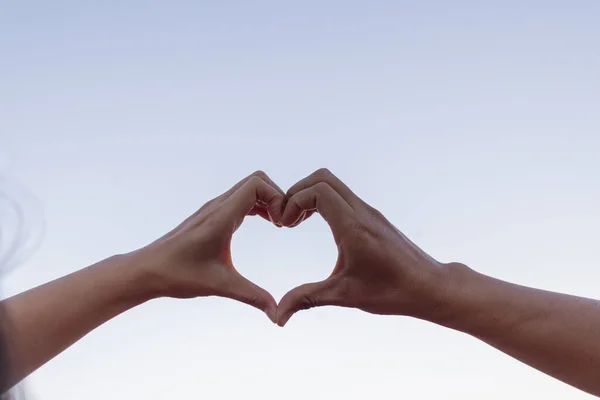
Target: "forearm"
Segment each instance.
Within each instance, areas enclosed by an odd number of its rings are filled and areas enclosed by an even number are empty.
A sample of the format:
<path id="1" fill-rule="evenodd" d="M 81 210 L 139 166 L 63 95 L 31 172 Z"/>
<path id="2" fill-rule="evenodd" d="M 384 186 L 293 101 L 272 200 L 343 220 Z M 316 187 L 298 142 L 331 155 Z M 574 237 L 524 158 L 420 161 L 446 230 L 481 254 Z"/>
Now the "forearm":
<path id="1" fill-rule="evenodd" d="M 534 289 L 512 284 L 482 275 L 462 265 L 451 265 L 448 294 L 434 317 L 434 322 L 469 334 L 480 339 L 513 357 L 547 374 L 592 394 L 600 395 L 600 301 Z"/>
<path id="2" fill-rule="evenodd" d="M 152 298 L 152 293 L 141 268 L 129 256 L 115 256 L 64 277 L 12 297 L 2 302 L 8 321 L 3 325 L 10 358 L 10 369 L 6 386 L 0 392 L 8 389 L 98 326 L 129 309 Z"/>

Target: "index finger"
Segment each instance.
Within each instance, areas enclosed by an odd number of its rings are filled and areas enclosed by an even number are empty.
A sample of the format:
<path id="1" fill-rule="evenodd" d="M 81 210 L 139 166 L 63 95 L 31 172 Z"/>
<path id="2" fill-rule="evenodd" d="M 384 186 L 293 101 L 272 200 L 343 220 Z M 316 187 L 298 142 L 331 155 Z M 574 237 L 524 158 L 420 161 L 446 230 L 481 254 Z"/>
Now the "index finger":
<path id="1" fill-rule="evenodd" d="M 274 223 L 280 223 L 282 214 L 282 208 L 285 196 L 282 193 L 259 177 L 253 176 L 248 179 L 240 188 L 229 196 L 222 204 L 226 209 L 228 213 L 232 213 L 237 218 L 242 218 L 249 214 L 257 205 L 266 208 Z"/>
<path id="2" fill-rule="evenodd" d="M 285 195 L 285 192 L 276 184 L 274 182 L 266 173 L 261 170 L 258 170 L 243 179 L 236 184 L 220 196 L 218 197 L 224 201 L 243 186 L 246 182 L 254 177 L 260 178 L 261 179 L 274 188 L 282 195 Z"/>
<path id="3" fill-rule="evenodd" d="M 325 168 L 321 168 L 295 184 L 288 190 L 287 195 L 290 197 L 305 189 L 315 185 L 320 182 L 324 182 L 330 186 L 353 208 L 361 202 L 360 198 L 346 185 L 330 171 Z"/>
<path id="4" fill-rule="evenodd" d="M 342 229 L 346 227 L 354 221 L 355 217 L 354 209 L 345 201 L 339 193 L 326 183 L 320 182 L 312 186 L 298 192 L 289 198 L 285 207 L 281 220 L 281 224 L 288 227 L 295 226 L 305 212 L 318 211 L 330 226 L 337 242 Z"/>

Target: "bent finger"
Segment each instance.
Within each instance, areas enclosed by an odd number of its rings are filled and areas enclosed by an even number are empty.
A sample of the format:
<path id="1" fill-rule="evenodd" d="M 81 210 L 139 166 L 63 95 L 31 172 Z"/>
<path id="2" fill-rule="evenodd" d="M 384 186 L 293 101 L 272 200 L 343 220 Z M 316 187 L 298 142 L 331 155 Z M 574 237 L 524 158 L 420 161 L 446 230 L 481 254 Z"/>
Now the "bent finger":
<path id="1" fill-rule="evenodd" d="M 335 282 L 335 278 L 329 278 L 323 281 L 305 284 L 297 287 L 289 291 L 281 300 L 278 306 L 277 311 L 276 323 L 282 328 L 296 312 L 322 306 L 336 305 L 340 305 L 338 297 L 336 293 Z"/>
<path id="2" fill-rule="evenodd" d="M 281 224 L 289 227 L 298 225 L 304 217 L 306 220 L 306 214 L 315 211 L 319 212 L 330 226 L 336 238 L 343 229 L 354 220 L 355 213 L 351 206 L 330 186 L 322 181 L 313 186 L 302 190 L 289 198 L 285 206 L 283 214 L 281 218 Z"/>
<path id="3" fill-rule="evenodd" d="M 286 193 L 288 197 L 293 197 L 296 193 L 313 186 L 320 182 L 324 182 L 333 188 L 350 206 L 354 207 L 360 204 L 361 200 L 351 189 L 329 170 L 325 168 L 321 168 L 292 186 Z"/>
<path id="4" fill-rule="evenodd" d="M 273 223 L 277 224 L 281 220 L 284 197 L 278 190 L 258 177 L 252 177 L 241 187 L 226 200 L 221 205 L 226 213 L 238 220 L 249 214 L 257 205 L 265 209 Z"/>
<path id="5" fill-rule="evenodd" d="M 274 188 L 282 195 L 285 196 L 285 192 L 262 170 L 258 170 L 241 180 L 228 190 L 220 196 L 218 200 L 223 201 L 230 197 L 234 193 L 242 187 L 243 187 L 246 182 L 254 177 L 261 179 Z"/>

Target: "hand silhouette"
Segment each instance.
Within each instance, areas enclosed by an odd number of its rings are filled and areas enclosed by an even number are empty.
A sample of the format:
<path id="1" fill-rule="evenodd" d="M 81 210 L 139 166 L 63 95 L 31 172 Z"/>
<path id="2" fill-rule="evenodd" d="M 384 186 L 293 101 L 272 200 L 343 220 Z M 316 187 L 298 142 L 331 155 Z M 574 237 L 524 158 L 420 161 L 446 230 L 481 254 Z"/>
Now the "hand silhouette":
<path id="1" fill-rule="evenodd" d="M 232 236 L 247 215 L 258 215 L 280 226 L 281 212 L 284 200 L 284 192 L 264 173 L 259 171 L 241 181 L 225 193 L 207 203 L 172 231 L 146 247 L 137 251 L 135 257 L 142 256 L 150 270 L 159 296 L 182 298 L 188 298 L 204 296 L 218 296 L 230 298 L 246 303 L 263 311 L 274 321 L 276 313 L 276 302 L 268 292 L 243 277 L 233 266 L 230 249 Z"/>
<path id="2" fill-rule="evenodd" d="M 293 227 L 307 219 L 312 213 L 317 212 L 325 219 L 331 228 L 338 251 L 338 258 L 331 276 L 324 281 L 302 285 L 288 292 L 279 303 L 276 322 L 283 327 L 293 314 L 300 310 L 329 305 L 356 308 L 375 314 L 390 314 L 418 316 L 425 315 L 437 306 L 446 280 L 446 268 L 415 245 L 395 227 L 379 212 L 360 199 L 342 182 L 328 170 L 321 169 L 294 185 L 287 193 L 288 198 L 281 220 L 282 226 Z"/>

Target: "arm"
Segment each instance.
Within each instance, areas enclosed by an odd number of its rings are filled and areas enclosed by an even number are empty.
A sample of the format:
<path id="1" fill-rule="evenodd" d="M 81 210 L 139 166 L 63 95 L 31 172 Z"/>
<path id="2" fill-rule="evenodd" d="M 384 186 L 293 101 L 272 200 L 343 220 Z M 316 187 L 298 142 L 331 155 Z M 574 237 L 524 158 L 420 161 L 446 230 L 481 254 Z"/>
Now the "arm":
<path id="1" fill-rule="evenodd" d="M 535 289 L 504 282 L 478 273 L 460 264 L 450 264 L 450 295 L 438 310 L 426 318 L 447 327 L 467 333 L 489 344 L 515 358 L 545 373 L 594 395 L 600 396 L 600 301 Z"/>
<path id="2" fill-rule="evenodd" d="M 460 264 L 444 264 L 435 260 L 413 243 L 397 229 L 380 213 L 365 203 L 328 170 L 320 170 L 296 184 L 288 192 L 289 198 L 281 220 L 284 226 L 294 226 L 309 216 L 312 210 L 317 210 L 330 225 L 340 255 L 331 276 L 322 282 L 305 284 L 288 292 L 280 302 L 277 317 L 277 323 L 283 327 L 295 312 L 317 306 L 331 305 L 357 308 L 374 314 L 401 315 L 424 319 L 474 336 L 541 371 L 592 394 L 600 395 L 600 302 L 593 300 L 517 286 L 479 274 Z"/>
<path id="3" fill-rule="evenodd" d="M 278 225 L 281 215 L 284 193 L 263 173 L 258 172 L 244 179 L 227 192 L 209 202 L 172 231 L 148 246 L 128 254 L 112 257 L 82 270 L 0 302 L 0 308 L 7 315 L 0 322 L 10 367 L 8 372 L 0 370 L 1 394 L 98 326 L 133 307 L 157 297 L 189 298 L 203 296 L 221 296 L 244 302 L 264 311 L 273 320 L 277 305 L 271 295 L 239 274 L 231 263 L 230 244 L 232 235 L 241 224 L 246 215 L 258 215 Z"/>
<path id="4" fill-rule="evenodd" d="M 116 256 L 108 259 L 64 277 L 17 295 L 2 302 L 9 319 L 3 326 L 6 339 L 10 365 L 9 374 L 3 381 L 6 386 L 2 388 L 2 392 L 8 389 L 98 326 L 133 307 L 153 298 L 157 293 L 152 287 L 152 278 L 135 258 L 129 259 L 125 256 Z"/>

